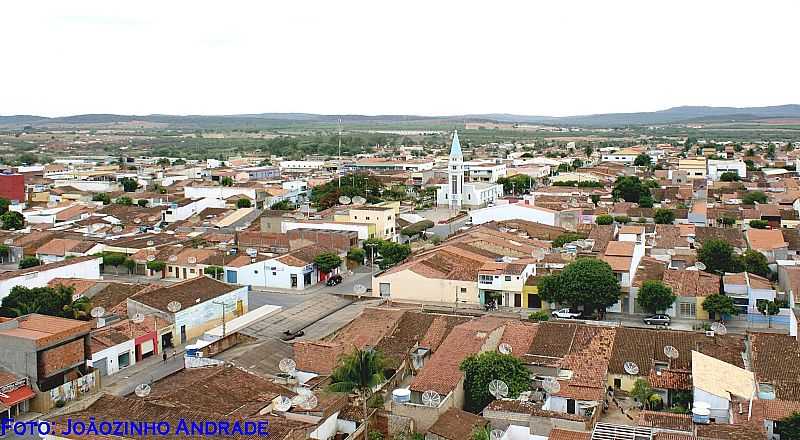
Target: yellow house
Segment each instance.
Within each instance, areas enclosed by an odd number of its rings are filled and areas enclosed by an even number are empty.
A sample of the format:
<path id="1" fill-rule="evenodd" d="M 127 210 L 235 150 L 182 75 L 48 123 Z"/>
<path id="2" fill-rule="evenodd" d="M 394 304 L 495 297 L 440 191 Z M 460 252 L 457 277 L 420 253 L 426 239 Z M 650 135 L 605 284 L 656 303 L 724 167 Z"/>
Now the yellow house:
<path id="1" fill-rule="evenodd" d="M 705 179 L 707 176 L 707 160 L 704 158 L 694 158 L 690 159 L 683 159 L 679 160 L 678 170 L 686 172 L 689 179 Z"/>
<path id="2" fill-rule="evenodd" d="M 393 241 L 397 241 L 398 233 L 396 227 L 396 218 L 399 204 L 396 208 L 393 206 L 365 206 L 352 208 L 345 212 L 334 214 L 334 221 L 338 223 L 353 223 L 374 225 L 374 237 L 372 231 L 369 238 L 378 238 Z"/>

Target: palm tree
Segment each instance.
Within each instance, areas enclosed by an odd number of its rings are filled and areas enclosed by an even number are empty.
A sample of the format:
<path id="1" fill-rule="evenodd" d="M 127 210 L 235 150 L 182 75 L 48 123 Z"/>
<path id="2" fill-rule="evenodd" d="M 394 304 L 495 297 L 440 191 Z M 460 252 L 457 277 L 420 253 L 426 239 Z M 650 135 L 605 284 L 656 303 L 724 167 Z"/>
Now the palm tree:
<path id="1" fill-rule="evenodd" d="M 367 413 L 367 402 L 372 393 L 372 389 L 380 384 L 385 380 L 384 373 L 385 360 L 380 352 L 374 349 L 361 350 L 357 348 L 350 354 L 342 357 L 339 362 L 339 366 L 331 374 L 332 384 L 328 387 L 330 391 L 347 393 L 355 392 L 362 401 L 364 421 L 364 432 L 365 438 L 369 435 Z"/>

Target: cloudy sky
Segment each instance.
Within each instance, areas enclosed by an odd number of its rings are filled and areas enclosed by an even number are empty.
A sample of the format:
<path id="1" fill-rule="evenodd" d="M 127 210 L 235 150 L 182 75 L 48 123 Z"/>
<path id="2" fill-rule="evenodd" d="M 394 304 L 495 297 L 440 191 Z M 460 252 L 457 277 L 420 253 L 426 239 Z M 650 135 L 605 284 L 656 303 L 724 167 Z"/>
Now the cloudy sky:
<path id="1" fill-rule="evenodd" d="M 255 1 L 5 0 L 0 3 L 0 55 L 0 115 L 33 114 L 50 116 L 89 113 L 149 114 L 229 114 L 275 112 L 305 112 L 335 114 L 423 114 L 512 113 L 534 115 L 560 115 L 653 110 L 682 105 L 753 106 L 800 103 L 800 36 L 797 29 L 800 1 L 624 0 L 449 1 L 445 0 L 310 1 L 298 0 Z"/>

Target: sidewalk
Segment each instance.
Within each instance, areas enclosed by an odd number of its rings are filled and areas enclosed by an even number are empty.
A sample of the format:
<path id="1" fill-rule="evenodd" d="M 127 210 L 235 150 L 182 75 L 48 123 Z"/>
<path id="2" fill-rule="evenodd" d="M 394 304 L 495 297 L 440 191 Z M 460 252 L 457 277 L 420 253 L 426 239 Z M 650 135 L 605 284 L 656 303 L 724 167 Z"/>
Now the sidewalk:
<path id="1" fill-rule="evenodd" d="M 167 348 L 168 359 L 164 362 L 160 353 L 151 357 L 142 360 L 130 367 L 120 371 L 113 375 L 103 377 L 101 380 L 102 387 L 101 391 L 112 395 L 123 396 L 132 393 L 137 385 L 148 383 L 152 383 L 178 371 L 184 368 L 184 362 L 183 355 L 185 351 L 185 344 L 174 348 L 176 355 L 171 354 L 173 349 Z"/>

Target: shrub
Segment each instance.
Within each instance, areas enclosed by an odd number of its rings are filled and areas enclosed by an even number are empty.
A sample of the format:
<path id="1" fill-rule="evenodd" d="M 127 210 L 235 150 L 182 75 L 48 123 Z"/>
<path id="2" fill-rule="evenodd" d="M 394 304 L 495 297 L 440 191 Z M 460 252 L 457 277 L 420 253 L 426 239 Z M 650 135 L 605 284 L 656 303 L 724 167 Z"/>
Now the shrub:
<path id="1" fill-rule="evenodd" d="M 613 216 L 609 215 L 599 215 L 601 216 L 597 216 L 595 222 L 599 225 L 608 225 L 612 224 L 614 220 Z"/>
<path id="2" fill-rule="evenodd" d="M 547 312 L 543 311 L 537 311 L 529 314 L 528 317 L 529 320 L 534 321 L 540 322 L 543 321 L 547 321 L 550 319 L 550 315 Z"/>

